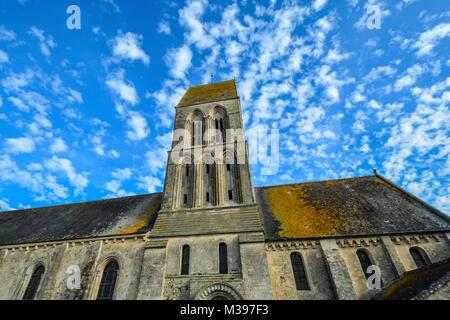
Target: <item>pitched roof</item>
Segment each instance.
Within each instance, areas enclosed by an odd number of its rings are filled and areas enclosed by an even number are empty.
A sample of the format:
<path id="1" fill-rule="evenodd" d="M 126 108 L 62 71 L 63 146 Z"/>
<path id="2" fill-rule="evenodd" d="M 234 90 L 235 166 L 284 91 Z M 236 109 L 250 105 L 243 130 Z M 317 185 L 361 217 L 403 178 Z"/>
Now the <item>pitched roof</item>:
<path id="1" fill-rule="evenodd" d="M 259 210 L 267 240 L 273 240 L 377 234 L 437 231 L 450 231 L 450 222 L 447 216 L 397 187 L 385 179 L 377 176 L 255 188 Z M 144 233 L 152 229 L 162 202 L 162 193 L 56 206 L 0 213 L 0 245 L 34 243 L 52 241 Z"/>
<path id="2" fill-rule="evenodd" d="M 72 204 L 0 213 L 0 245 L 44 242 L 58 240 L 77 239 L 116 235 L 128 235 L 146 232 L 150 229 L 159 210 L 162 198 L 162 193 L 144 195 L 113 199 Z"/>
<path id="3" fill-rule="evenodd" d="M 257 201 L 259 206 L 267 239 L 276 240 L 300 238 L 308 238 L 374 234 L 415 232 L 445 230 L 450 230 L 450 221 L 447 216 L 404 191 L 380 176 L 369 176 L 356 178 L 256 188 Z"/>
<path id="4" fill-rule="evenodd" d="M 212 102 L 224 100 L 238 97 L 235 81 L 233 80 L 230 80 L 221 82 L 190 87 L 186 92 L 177 106 L 180 107 L 192 105 Z"/>
<path id="5" fill-rule="evenodd" d="M 423 299 L 430 295 L 438 288 L 450 282 L 450 259 L 446 260 L 406 272 L 398 279 L 386 285 L 386 287 L 371 299 L 375 300 L 400 300 Z"/>

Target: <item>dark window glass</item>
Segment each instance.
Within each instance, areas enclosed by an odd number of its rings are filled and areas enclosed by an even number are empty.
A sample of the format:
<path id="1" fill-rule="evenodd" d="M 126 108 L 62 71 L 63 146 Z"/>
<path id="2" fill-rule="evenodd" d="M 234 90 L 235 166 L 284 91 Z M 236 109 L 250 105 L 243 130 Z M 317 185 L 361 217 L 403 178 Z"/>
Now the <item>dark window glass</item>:
<path id="1" fill-rule="evenodd" d="M 231 171 L 231 165 L 229 164 L 227 164 L 227 171 Z"/>
<path id="2" fill-rule="evenodd" d="M 115 261 L 110 261 L 104 269 L 97 297 L 97 300 L 112 300 L 114 295 L 115 287 L 119 269 L 119 264 Z"/>
<path id="3" fill-rule="evenodd" d="M 186 176 L 189 176 L 189 168 L 190 167 L 186 166 Z"/>
<path id="4" fill-rule="evenodd" d="M 45 271 L 45 268 L 41 265 L 36 268 L 33 273 L 31 277 L 23 297 L 23 300 L 33 300 L 35 297 Z"/>
<path id="5" fill-rule="evenodd" d="M 184 275 L 188 275 L 189 273 L 190 248 L 189 245 L 184 245 L 182 249 L 182 257 L 181 274 Z"/>
<path id="6" fill-rule="evenodd" d="M 410 253 L 418 269 L 419 268 L 428 265 L 427 260 L 426 256 L 425 258 L 425 253 L 421 250 L 417 248 L 410 248 Z"/>
<path id="7" fill-rule="evenodd" d="M 221 117 L 220 122 L 220 131 L 223 133 L 224 132 L 223 127 L 223 120 Z"/>
<path id="8" fill-rule="evenodd" d="M 228 194 L 229 200 L 233 200 L 233 194 L 232 190 L 228 190 Z"/>
<path id="9" fill-rule="evenodd" d="M 361 266 L 363 270 L 364 274 L 366 278 L 366 279 L 372 274 L 367 272 L 368 268 L 373 264 L 368 254 L 368 253 L 363 250 L 358 250 L 357 253 L 358 258 Z"/>
<path id="10" fill-rule="evenodd" d="M 206 166 L 206 173 L 209 174 L 210 172 L 210 166 L 208 163 Z"/>
<path id="11" fill-rule="evenodd" d="M 220 243 L 219 248 L 219 272 L 222 274 L 227 274 L 228 272 L 228 262 L 227 245 L 224 243 Z"/>
<path id="12" fill-rule="evenodd" d="M 210 195 L 208 191 L 206 194 L 206 201 L 209 202 L 210 200 Z"/>
<path id="13" fill-rule="evenodd" d="M 294 277 L 297 290 L 310 290 L 309 284 L 307 278 L 306 273 L 303 262 L 302 256 L 298 253 L 292 253 L 291 256 L 291 261 Z"/>
<path id="14" fill-rule="evenodd" d="M 184 204 L 187 204 L 187 194 L 184 194 Z"/>

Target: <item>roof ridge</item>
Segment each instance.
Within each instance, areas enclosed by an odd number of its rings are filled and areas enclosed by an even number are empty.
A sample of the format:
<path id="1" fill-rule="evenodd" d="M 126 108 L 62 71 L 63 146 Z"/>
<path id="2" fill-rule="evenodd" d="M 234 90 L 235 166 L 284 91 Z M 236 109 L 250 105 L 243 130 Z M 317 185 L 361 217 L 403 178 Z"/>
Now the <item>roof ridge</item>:
<path id="1" fill-rule="evenodd" d="M 201 84 L 197 85 L 193 85 L 189 86 L 188 91 L 191 88 L 206 86 L 212 85 L 219 84 L 227 82 L 235 82 L 234 78 L 229 80 L 225 80 L 217 82 L 211 83 Z"/>
<path id="2" fill-rule="evenodd" d="M 0 216 L 4 214 L 11 213 L 19 214 L 20 213 L 28 211 L 44 209 L 53 208 L 57 208 L 71 206 L 83 204 L 90 204 L 104 202 L 109 201 L 122 200 L 130 198 L 135 198 L 154 195 L 161 194 L 163 193 L 161 192 L 157 192 L 155 193 L 145 194 L 141 194 L 137 195 L 121 197 L 104 199 L 93 200 L 87 201 L 77 202 L 62 204 L 39 207 L 30 208 L 17 210 L 4 211 L 0 211 Z"/>
<path id="3" fill-rule="evenodd" d="M 302 184 L 304 185 L 309 184 L 325 182 L 343 181 L 348 180 L 355 180 L 365 178 L 374 178 L 377 176 L 373 175 L 368 175 L 366 176 L 360 176 L 344 178 L 340 178 L 324 180 L 319 180 L 300 182 L 295 182 L 291 183 L 279 184 L 264 186 L 260 186 L 254 187 L 258 189 L 266 188 L 270 188 L 288 186 Z"/>

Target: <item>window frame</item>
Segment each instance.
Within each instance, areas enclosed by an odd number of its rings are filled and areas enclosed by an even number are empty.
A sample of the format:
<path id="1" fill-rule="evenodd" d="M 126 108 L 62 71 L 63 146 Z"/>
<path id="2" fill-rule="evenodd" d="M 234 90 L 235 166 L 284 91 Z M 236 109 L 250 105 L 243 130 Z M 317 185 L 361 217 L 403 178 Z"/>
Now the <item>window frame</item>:
<path id="1" fill-rule="evenodd" d="M 427 266 L 431 264 L 431 262 L 427 254 L 424 249 L 420 247 L 415 246 L 409 248 L 409 253 L 417 269 Z M 423 261 L 421 261 L 422 265 L 420 266 L 418 266 L 417 262 L 412 252 L 414 252 L 419 256 L 417 257 Z"/>
<path id="2" fill-rule="evenodd" d="M 183 244 L 181 252 L 180 275 L 188 275 L 190 274 L 190 270 L 191 250 L 190 245 L 186 244 Z M 185 252 L 186 248 L 188 250 Z M 187 259 L 186 257 L 187 254 Z"/>
<path id="3" fill-rule="evenodd" d="M 101 269 L 101 273 L 97 287 L 95 299 L 98 300 L 114 300 L 116 296 L 117 290 L 116 292 L 119 277 L 121 268 L 120 264 L 118 260 L 114 258 L 109 258 L 111 259 L 107 259 L 102 265 L 104 266 Z M 114 264 L 116 265 L 116 266 L 114 278 L 112 284 L 112 294 L 110 294 L 110 297 L 103 297 L 105 296 L 100 297 L 101 292 L 103 294 L 102 290 L 102 286 L 106 285 L 103 283 L 106 278 L 106 272 L 109 267 Z"/>
<path id="4" fill-rule="evenodd" d="M 312 291 L 310 283 L 311 282 L 306 268 L 303 256 L 300 252 L 291 252 L 290 257 L 292 276 L 293 274 L 295 286 L 297 291 Z M 293 262 L 300 262 L 300 264 L 297 264 L 297 268 L 294 267 L 295 263 Z M 298 257 L 299 259 L 298 261 L 294 261 L 293 257 Z M 303 271 L 303 276 L 299 275 L 299 271 Z"/>
<path id="5" fill-rule="evenodd" d="M 362 270 L 366 280 L 372 275 L 370 274 L 368 274 L 367 271 L 368 267 L 372 265 L 376 265 L 369 252 L 365 249 L 360 248 L 360 249 L 357 250 L 356 253 L 361 270 Z M 360 254 L 365 255 L 369 263 L 369 265 L 364 269 L 363 263 L 361 260 Z"/>
<path id="6" fill-rule="evenodd" d="M 228 253 L 228 246 L 225 242 L 221 242 L 220 244 L 219 242 L 219 274 L 228 274 L 229 272 Z M 225 251 L 221 251 L 223 250 L 223 247 Z"/>
<path id="7" fill-rule="evenodd" d="M 42 284 L 46 270 L 44 264 L 40 263 L 33 265 L 33 271 L 29 277 L 27 277 L 26 286 L 25 286 L 21 296 L 22 301 L 23 300 L 35 300 L 37 295 L 38 294 Z M 31 289 L 32 281 L 34 281 L 35 276 L 39 270 L 44 270 L 40 273 L 39 278 L 39 280 L 37 284 L 33 290 L 34 291 L 31 297 L 27 297 L 27 295 Z"/>

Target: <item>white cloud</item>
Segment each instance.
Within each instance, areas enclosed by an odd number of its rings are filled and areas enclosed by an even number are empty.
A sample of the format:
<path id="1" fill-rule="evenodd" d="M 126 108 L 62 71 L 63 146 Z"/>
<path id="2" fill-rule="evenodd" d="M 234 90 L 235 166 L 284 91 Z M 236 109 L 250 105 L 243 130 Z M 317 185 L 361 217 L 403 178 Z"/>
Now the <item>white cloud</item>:
<path id="1" fill-rule="evenodd" d="M 13 208 L 12 208 L 9 203 L 7 199 L 0 199 L 0 212 L 4 211 L 8 211 L 17 210 Z"/>
<path id="2" fill-rule="evenodd" d="M 116 73 L 110 73 L 106 82 L 107 86 L 117 95 L 124 101 L 132 105 L 138 104 L 139 100 L 136 90 L 132 82 L 125 82 L 124 75 L 125 77 L 125 72 L 123 69 L 119 69 Z"/>
<path id="3" fill-rule="evenodd" d="M 54 140 L 50 147 L 50 151 L 54 154 L 67 151 L 68 149 L 67 145 L 65 143 L 61 138 L 58 138 Z"/>
<path id="4" fill-rule="evenodd" d="M 114 57 L 120 60 L 138 61 L 142 61 L 147 66 L 150 62 L 150 58 L 144 51 L 141 47 L 142 45 L 143 36 L 133 33 L 128 32 L 124 34 L 120 33 L 111 41 L 112 45 L 112 51 Z"/>
<path id="5" fill-rule="evenodd" d="M 134 195 L 134 193 L 128 192 L 122 189 L 121 190 L 122 184 L 123 182 L 130 179 L 132 175 L 132 169 L 128 168 L 123 168 L 125 169 L 117 169 L 112 173 L 112 177 L 115 179 L 110 181 L 105 184 L 105 189 L 111 192 L 111 194 L 106 195 L 106 198 L 119 197 Z"/>
<path id="6" fill-rule="evenodd" d="M 342 61 L 347 59 L 350 57 L 350 53 L 345 53 L 347 52 L 342 53 L 340 52 L 336 49 L 330 49 L 325 59 L 325 62 L 329 63 L 333 63 Z"/>
<path id="7" fill-rule="evenodd" d="M 146 119 L 141 115 L 137 113 L 133 112 L 129 117 L 127 120 L 128 127 L 131 129 L 127 132 L 127 136 L 130 140 L 135 141 L 139 141 L 147 137 L 150 133 Z"/>
<path id="8" fill-rule="evenodd" d="M 29 85 L 34 76 L 33 72 L 29 70 L 26 71 L 28 72 L 16 74 L 16 73 L 9 74 L 7 77 L 3 78 L 1 83 L 4 88 L 7 92 L 14 91 L 16 91 Z"/>
<path id="9" fill-rule="evenodd" d="M 188 30 L 185 35 L 189 43 L 193 43 L 200 49 L 205 49 L 214 46 L 214 39 L 206 33 L 206 29 L 201 21 L 203 15 L 208 4 L 206 0 L 189 0 L 188 5 L 179 11 L 179 19 L 180 25 L 187 28 Z"/>
<path id="10" fill-rule="evenodd" d="M 397 92 L 402 90 L 407 87 L 412 86 L 416 81 L 418 76 L 419 76 L 426 70 L 421 66 L 417 64 L 407 69 L 403 76 L 398 79 L 395 83 L 394 86 L 394 90 Z"/>
<path id="11" fill-rule="evenodd" d="M 75 189 L 75 195 L 82 193 L 89 183 L 89 180 L 86 173 L 77 173 L 71 161 L 67 159 L 61 158 L 56 157 L 58 156 L 53 156 L 52 158 L 46 161 L 46 165 L 51 171 L 58 172 L 63 172 L 67 177 L 70 183 Z"/>
<path id="12" fill-rule="evenodd" d="M 20 99 L 15 97 L 9 97 L 8 100 L 11 103 L 19 109 L 19 110 L 27 112 L 29 111 L 29 107 Z"/>
<path id="13" fill-rule="evenodd" d="M 5 147 L 7 152 L 15 154 L 22 153 L 29 153 L 34 151 L 35 149 L 35 143 L 32 139 L 25 137 L 21 137 L 19 138 L 9 138 L 5 140 Z"/>
<path id="14" fill-rule="evenodd" d="M 172 34 L 171 33 L 171 29 L 169 23 L 166 21 L 161 21 L 158 26 L 158 32 L 161 33 L 168 35 Z"/>
<path id="15" fill-rule="evenodd" d="M 7 53 L 5 51 L 1 50 L 0 51 L 0 64 L 4 63 L 8 63 L 9 61 L 9 57 Z"/>
<path id="16" fill-rule="evenodd" d="M 117 170 L 113 171 L 112 176 L 114 179 L 121 180 L 127 180 L 131 178 L 132 174 L 132 169 L 128 168 L 123 168 L 125 169 L 115 169 Z"/>
<path id="17" fill-rule="evenodd" d="M 162 183 L 161 180 L 155 177 L 151 176 L 142 176 L 138 178 L 139 182 L 137 185 L 138 188 L 144 190 L 149 193 L 154 193 L 156 192 L 158 187 L 162 187 Z"/>
<path id="18" fill-rule="evenodd" d="M 434 47 L 437 46 L 440 40 L 450 35 L 450 23 L 442 23 L 429 30 L 428 30 L 421 34 L 418 40 L 414 43 L 412 47 L 417 50 L 417 55 L 422 56 L 431 54 Z"/>
<path id="19" fill-rule="evenodd" d="M 170 50 L 166 57 L 166 63 L 170 70 L 171 75 L 176 78 L 184 78 L 188 69 L 191 67 L 192 53 L 191 49 L 186 45 L 176 49 Z"/>
<path id="20" fill-rule="evenodd" d="M 0 41 L 12 41 L 16 39 L 16 35 L 15 32 L 7 29 L 2 25 L 0 25 Z"/>
<path id="21" fill-rule="evenodd" d="M 46 37 L 44 31 L 34 26 L 32 26 L 29 31 L 28 33 L 39 40 L 40 48 L 42 54 L 47 57 L 51 55 L 51 49 L 55 48 L 57 46 L 52 36 L 50 36 Z"/>
<path id="22" fill-rule="evenodd" d="M 327 87 L 326 90 L 327 97 L 329 98 L 330 103 L 336 103 L 340 101 L 339 89 L 336 87 L 329 86 L 331 87 Z"/>
<path id="23" fill-rule="evenodd" d="M 378 102 L 372 99 L 373 100 L 370 100 L 368 104 L 370 108 L 379 110 L 380 109 L 382 108 L 382 105 Z"/>
<path id="24" fill-rule="evenodd" d="M 314 0 L 314 2 L 312 6 L 314 10 L 318 11 L 324 7 L 326 5 L 327 1 L 328 0 Z"/>

